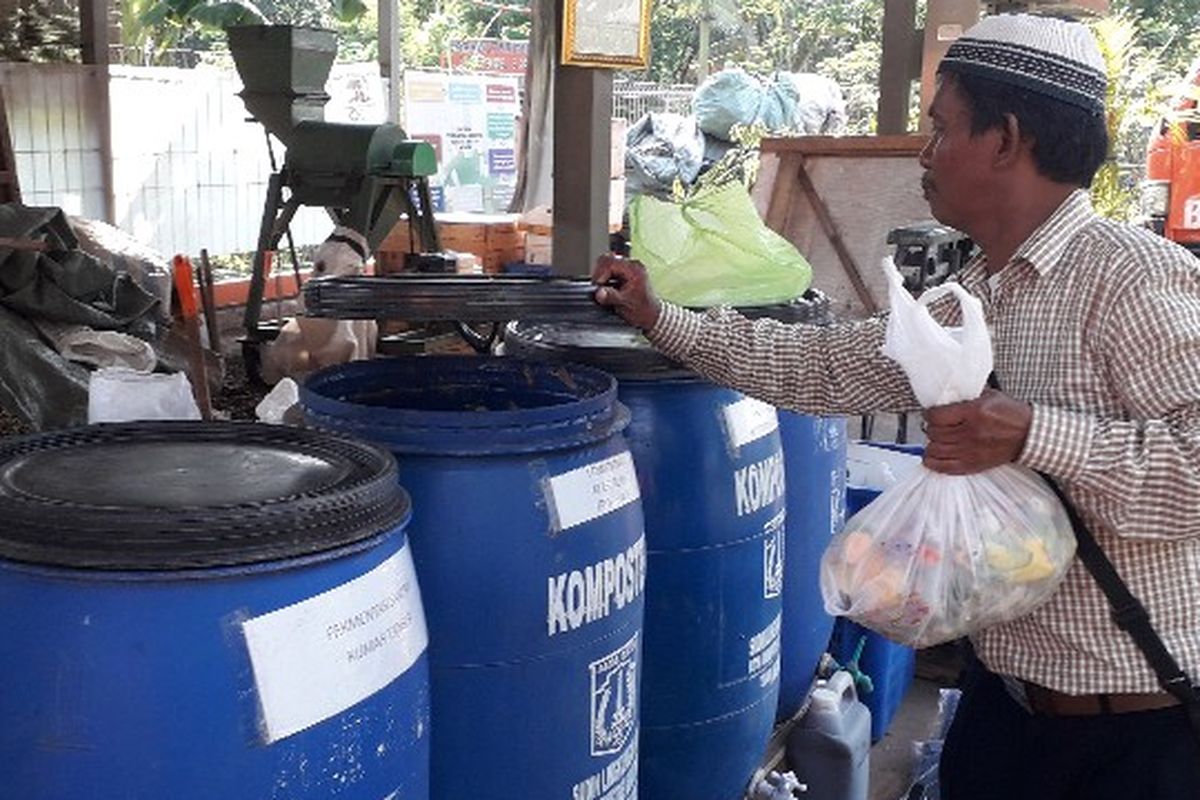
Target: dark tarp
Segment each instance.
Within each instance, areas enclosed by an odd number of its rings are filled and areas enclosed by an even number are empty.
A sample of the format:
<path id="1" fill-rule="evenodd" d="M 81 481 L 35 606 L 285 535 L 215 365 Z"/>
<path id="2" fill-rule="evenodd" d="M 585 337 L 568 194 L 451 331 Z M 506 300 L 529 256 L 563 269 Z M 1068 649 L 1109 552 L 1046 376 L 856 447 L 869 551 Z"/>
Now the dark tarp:
<path id="1" fill-rule="evenodd" d="M 65 360 L 52 348 L 44 342 L 33 324 L 19 315 L 0 306 L 0 406 L 38 431 L 81 425 L 87 422 L 88 390 L 90 371 L 84 366 Z"/>
<path id="2" fill-rule="evenodd" d="M 61 209 L 29 207 L 18 204 L 0 204 L 0 238 L 37 241 L 48 245 L 45 251 L 0 246 L 0 405 L 40 430 L 83 424 L 87 419 L 88 370 L 61 357 L 38 335 L 35 320 L 88 326 L 100 330 L 115 330 L 151 339 L 156 331 L 154 314 L 160 301 L 135 283 L 127 273 L 116 272 L 102 262 L 78 249 L 78 243 Z"/>
<path id="3" fill-rule="evenodd" d="M 38 208 L 12 204 L 0 205 L 0 237 L 45 241 L 49 248 L 43 252 L 0 247 L 0 304 L 25 317 L 90 326 L 98 330 L 128 330 L 132 323 L 142 321 L 154 308 L 158 299 L 137 285 L 127 273 L 115 273 L 106 265 L 78 249 L 78 242 L 64 214 L 57 208 Z"/>

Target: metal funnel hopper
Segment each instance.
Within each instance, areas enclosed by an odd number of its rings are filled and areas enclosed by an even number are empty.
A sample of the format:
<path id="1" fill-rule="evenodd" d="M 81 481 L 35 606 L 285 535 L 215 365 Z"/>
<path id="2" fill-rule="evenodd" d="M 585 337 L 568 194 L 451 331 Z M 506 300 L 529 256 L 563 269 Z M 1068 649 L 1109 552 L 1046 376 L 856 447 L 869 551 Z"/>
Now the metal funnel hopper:
<path id="1" fill-rule="evenodd" d="M 324 88 L 337 52 L 336 33 L 325 29 L 284 25 L 231 26 L 227 30 L 228 44 L 244 88 L 239 94 L 250 114 L 286 145 L 291 142 L 294 129 L 300 121 L 324 119 L 324 106 L 329 98 Z"/>

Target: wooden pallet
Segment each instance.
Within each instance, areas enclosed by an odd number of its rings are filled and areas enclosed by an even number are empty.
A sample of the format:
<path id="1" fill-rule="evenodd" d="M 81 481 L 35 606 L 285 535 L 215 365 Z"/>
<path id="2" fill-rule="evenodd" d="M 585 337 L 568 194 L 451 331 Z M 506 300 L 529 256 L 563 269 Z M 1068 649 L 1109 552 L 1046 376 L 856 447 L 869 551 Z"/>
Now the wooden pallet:
<path id="1" fill-rule="evenodd" d="M 887 307 L 886 282 L 877 264 L 891 253 L 885 234 L 893 228 L 930 219 L 928 205 L 921 193 L 919 155 L 927 140 L 926 136 L 895 135 L 891 136 L 805 136 L 762 139 L 762 166 L 752 193 L 767 225 L 794 244 L 812 265 L 814 285 L 830 296 L 836 316 L 865 317 Z"/>
<path id="2" fill-rule="evenodd" d="M 3 90 L 0 86 L 0 203 L 21 202 L 21 196 L 15 161 L 15 157 L 8 125 Z"/>

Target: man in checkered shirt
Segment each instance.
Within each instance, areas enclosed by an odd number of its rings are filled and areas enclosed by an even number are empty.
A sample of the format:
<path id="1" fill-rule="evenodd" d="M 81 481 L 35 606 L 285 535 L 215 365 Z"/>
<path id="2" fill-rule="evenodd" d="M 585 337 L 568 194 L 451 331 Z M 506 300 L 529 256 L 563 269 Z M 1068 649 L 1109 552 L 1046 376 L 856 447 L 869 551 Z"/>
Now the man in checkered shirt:
<path id="1" fill-rule="evenodd" d="M 1132 591 L 1146 606 L 1158 635 L 1194 681 L 1200 668 L 1200 260 L 1148 231 L 1097 217 L 1085 190 L 1107 154 L 1104 63 L 1089 31 L 1077 23 L 1020 15 L 988 16 L 952 45 L 939 68 L 941 82 L 931 108 L 932 138 L 920 156 L 922 184 L 935 218 L 970 235 L 983 251 L 958 277 L 962 285 L 982 300 L 991 329 L 999 391 L 990 389 L 975 401 L 927 409 L 926 467 L 950 474 L 974 473 L 1012 461 L 1056 478 Z M 1059 591 L 1032 615 L 977 633 L 962 700 L 941 756 L 941 792 L 949 800 L 1035 800 L 1200 799 L 1200 745 L 1181 705 L 1162 689 L 1139 649 L 1112 621 L 1108 603 L 1086 568 L 1076 559 Z M 916 410 L 915 399 L 900 368 L 881 354 L 886 317 L 822 327 L 747 320 L 727 308 L 696 314 L 653 297 L 640 264 L 604 256 L 595 267 L 596 299 L 645 331 L 654 346 L 706 376 L 783 408 L 820 415 Z M 959 323 L 957 304 L 947 299 L 930 309 L 944 325 Z"/>

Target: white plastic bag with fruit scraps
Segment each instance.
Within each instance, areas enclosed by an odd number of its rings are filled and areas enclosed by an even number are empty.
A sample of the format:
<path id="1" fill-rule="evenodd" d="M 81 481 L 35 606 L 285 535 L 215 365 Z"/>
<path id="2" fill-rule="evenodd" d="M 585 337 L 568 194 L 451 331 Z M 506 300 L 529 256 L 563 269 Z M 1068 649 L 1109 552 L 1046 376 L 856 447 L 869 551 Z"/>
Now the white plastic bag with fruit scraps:
<path id="1" fill-rule="evenodd" d="M 883 493 L 852 518 L 824 552 L 821 568 L 821 586 L 827 612 L 847 617 L 905 645 L 926 647 L 1021 617 L 1045 601 L 1058 587 L 1075 554 L 1072 527 L 1060 502 L 1040 477 L 1024 467 L 1003 465 L 976 474 L 957 476 L 933 472 L 922 466 Z M 887 260 L 891 313 L 883 352 L 903 366 L 919 402 L 926 407 L 978 398 L 992 369 L 991 343 L 980 302 L 955 283 L 932 288 L 915 301 L 903 287 L 902 277 Z M 962 307 L 963 325 L 960 329 L 945 329 L 931 317 L 925 305 L 949 293 L 954 294 Z"/>

